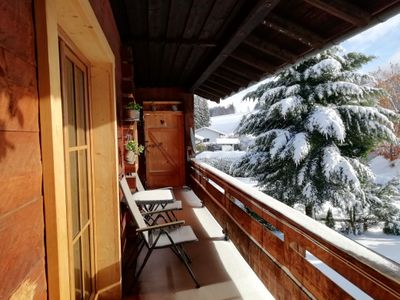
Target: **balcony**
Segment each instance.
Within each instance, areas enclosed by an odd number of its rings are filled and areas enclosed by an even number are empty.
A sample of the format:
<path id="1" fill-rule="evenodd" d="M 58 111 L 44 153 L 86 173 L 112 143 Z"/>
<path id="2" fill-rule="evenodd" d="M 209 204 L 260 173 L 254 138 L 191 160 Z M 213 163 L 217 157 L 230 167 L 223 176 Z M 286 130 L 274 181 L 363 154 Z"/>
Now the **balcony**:
<path id="1" fill-rule="evenodd" d="M 311 298 L 326 299 L 372 298 L 387 299 L 400 299 L 400 265 L 368 249 L 260 192 L 205 164 L 194 160 L 191 164 L 190 177 L 192 190 L 176 190 L 176 198 L 184 201 L 184 209 L 178 216 L 191 225 L 200 241 L 186 246 L 187 250 L 193 261 L 192 267 L 201 285 L 201 289 L 195 289 L 194 284 L 184 267 L 169 249 L 158 250 L 153 254 L 138 281 L 134 284 L 129 276 L 134 271 L 128 270 L 124 275 L 125 287 L 133 287 L 129 299 L 266 299 L 270 298 L 301 299 Z M 324 263 L 336 275 L 330 278 L 316 267 Z M 229 237 L 230 241 L 226 241 L 222 230 Z M 201 206 L 201 202 L 205 204 L 205 208 Z"/>
<path id="2" fill-rule="evenodd" d="M 182 199 L 184 207 L 182 211 L 177 213 L 177 218 L 186 220 L 186 224 L 190 224 L 198 237 L 200 241 L 189 244 L 185 247 L 192 260 L 192 267 L 201 286 L 198 290 L 194 287 L 194 283 L 181 262 L 169 249 L 156 250 L 152 255 L 137 283 L 133 284 L 132 296 L 125 299 L 228 299 L 274 299 L 240 254 L 231 241 L 226 241 L 222 229 L 206 208 L 202 206 L 200 199 L 190 190 L 175 190 L 176 199 Z M 129 277 L 133 272 L 132 268 L 125 273 L 128 287 L 132 287 Z M 140 260 L 145 256 L 141 255 Z"/>

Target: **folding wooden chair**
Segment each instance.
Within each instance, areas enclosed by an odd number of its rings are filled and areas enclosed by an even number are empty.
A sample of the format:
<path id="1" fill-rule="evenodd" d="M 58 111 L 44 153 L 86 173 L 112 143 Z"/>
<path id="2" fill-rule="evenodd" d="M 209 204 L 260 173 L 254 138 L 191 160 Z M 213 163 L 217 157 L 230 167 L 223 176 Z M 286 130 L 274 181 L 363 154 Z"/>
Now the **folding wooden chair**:
<path id="1" fill-rule="evenodd" d="M 171 222 L 177 220 L 176 215 L 174 213 L 174 211 L 182 209 L 182 203 L 180 200 L 176 200 L 173 193 L 171 189 L 167 188 L 163 189 L 145 190 L 138 176 L 136 176 L 136 180 L 137 192 L 133 193 L 133 198 L 138 206 L 142 209 L 142 214 L 146 219 L 150 223 L 154 223 L 160 218 L 164 219 L 165 222 Z M 125 176 L 120 179 L 120 184 L 125 186 L 131 192 Z"/>
<path id="2" fill-rule="evenodd" d="M 174 253 L 184 264 L 190 275 L 195 283 L 197 288 L 200 286 L 190 266 L 191 261 L 189 257 L 186 253 L 183 247 L 183 244 L 198 240 L 191 227 L 192 226 L 183 226 L 184 221 L 177 221 L 153 225 L 147 225 L 143 217 L 127 184 L 121 178 L 120 185 L 127 202 L 133 218 L 138 226 L 137 231 L 142 237 L 142 241 L 143 241 L 139 247 L 136 257 L 137 259 L 145 244 L 148 250 L 143 261 L 135 275 L 136 280 L 138 279 L 153 250 L 163 248 L 169 247 Z"/>

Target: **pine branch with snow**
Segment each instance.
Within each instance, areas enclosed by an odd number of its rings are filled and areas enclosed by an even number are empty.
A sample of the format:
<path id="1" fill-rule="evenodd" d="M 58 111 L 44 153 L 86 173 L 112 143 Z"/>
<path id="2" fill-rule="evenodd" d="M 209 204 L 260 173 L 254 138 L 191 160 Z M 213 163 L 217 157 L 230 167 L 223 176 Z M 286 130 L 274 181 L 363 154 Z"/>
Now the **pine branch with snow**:
<path id="1" fill-rule="evenodd" d="M 369 205 L 364 188 L 366 183 L 373 181 L 373 175 L 363 160 L 372 148 L 382 141 L 398 141 L 393 132 L 393 121 L 399 116 L 394 112 L 377 107 L 378 98 L 386 92 L 373 86 L 374 78 L 356 71 L 365 63 L 373 58 L 356 52 L 345 54 L 338 48 L 334 47 L 281 72 L 275 78 L 248 94 L 244 98 L 258 101 L 260 109 L 242 121 L 238 133 L 256 136 L 255 141 L 245 156 L 231 167 L 231 173 L 255 177 L 258 181 L 261 189 L 268 194 L 290 205 L 297 203 L 304 204 L 308 215 L 312 215 L 313 209 L 329 201 L 335 206 L 348 211 L 360 211 Z"/>

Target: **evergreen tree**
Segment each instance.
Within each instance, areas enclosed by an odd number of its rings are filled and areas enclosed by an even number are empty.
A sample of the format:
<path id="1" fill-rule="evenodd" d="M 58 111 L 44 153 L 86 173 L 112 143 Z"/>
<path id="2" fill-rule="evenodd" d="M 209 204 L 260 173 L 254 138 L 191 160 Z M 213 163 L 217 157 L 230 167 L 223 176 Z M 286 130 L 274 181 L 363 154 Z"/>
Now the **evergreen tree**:
<path id="1" fill-rule="evenodd" d="M 400 179 L 396 178 L 384 184 L 368 184 L 365 189 L 367 199 L 369 200 L 370 205 L 367 212 L 365 213 L 367 221 L 367 226 L 369 222 L 370 223 L 376 223 L 380 221 L 384 221 L 384 226 L 383 231 L 386 233 L 400 235 L 400 209 L 396 207 L 393 203 L 393 199 L 397 199 L 400 200 Z"/>
<path id="2" fill-rule="evenodd" d="M 335 228 L 335 221 L 333 217 L 332 211 L 330 208 L 327 213 L 325 221 L 325 225 L 333 229 Z"/>
<path id="3" fill-rule="evenodd" d="M 210 124 L 210 117 L 208 105 L 207 100 L 203 98 L 196 95 L 194 97 L 194 115 L 195 127 L 196 129 L 204 127 L 208 127 Z"/>
<path id="4" fill-rule="evenodd" d="M 216 106 L 210 109 L 210 115 L 211 117 L 216 116 L 231 114 L 234 114 L 236 110 L 233 104 L 231 104 L 227 106 Z"/>
<path id="5" fill-rule="evenodd" d="M 353 216 L 355 210 L 359 211 L 367 203 L 364 188 L 365 184 L 373 179 L 373 175 L 369 168 L 363 161 L 369 151 L 378 143 L 384 140 L 396 141 L 391 120 L 396 119 L 396 113 L 377 106 L 377 99 L 384 93 L 381 89 L 372 87 L 373 77 L 356 72 L 359 68 L 373 58 L 359 53 L 343 54 L 339 48 L 335 47 L 307 59 L 288 69 L 279 73 L 276 78 L 262 85 L 256 90 L 246 95 L 244 99 L 254 99 L 260 102 L 260 109 L 246 118 L 241 124 L 238 131 L 242 134 L 250 134 L 256 137 L 255 143 L 244 158 L 232 167 L 233 174 L 244 174 L 257 178 L 261 190 L 287 204 L 301 203 L 305 206 L 306 214 L 312 216 L 313 211 L 326 201 L 331 201 L 333 206 L 341 208 Z"/>

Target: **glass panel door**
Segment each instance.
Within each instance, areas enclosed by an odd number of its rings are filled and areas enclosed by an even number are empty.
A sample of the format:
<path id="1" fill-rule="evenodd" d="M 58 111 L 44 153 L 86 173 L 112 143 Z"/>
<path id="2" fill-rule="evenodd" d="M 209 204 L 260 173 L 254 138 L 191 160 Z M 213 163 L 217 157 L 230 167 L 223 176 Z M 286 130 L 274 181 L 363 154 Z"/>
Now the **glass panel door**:
<path id="1" fill-rule="evenodd" d="M 88 106 L 87 66 L 60 40 L 61 67 L 63 113 L 64 145 L 66 168 L 66 192 L 67 200 L 70 253 L 72 298 L 79 299 L 89 299 L 93 291 L 93 233 L 92 206 L 90 164 L 90 138 Z"/>

